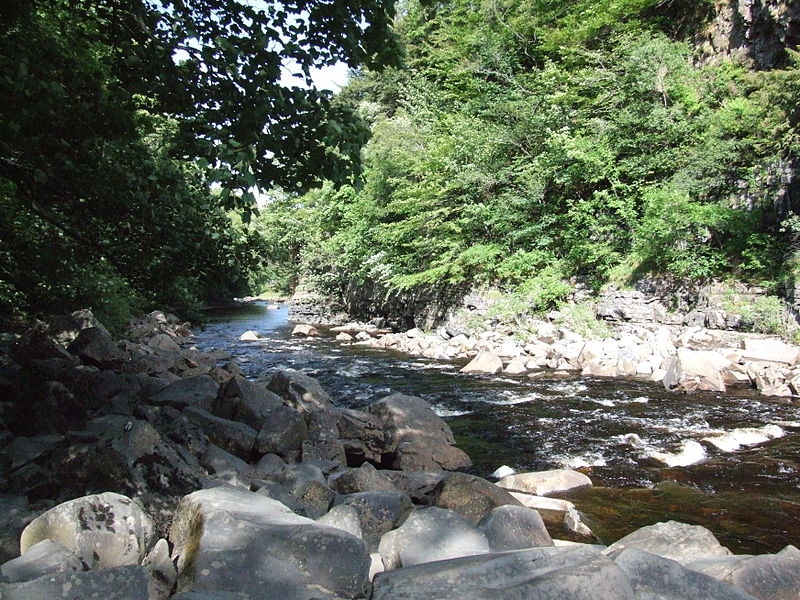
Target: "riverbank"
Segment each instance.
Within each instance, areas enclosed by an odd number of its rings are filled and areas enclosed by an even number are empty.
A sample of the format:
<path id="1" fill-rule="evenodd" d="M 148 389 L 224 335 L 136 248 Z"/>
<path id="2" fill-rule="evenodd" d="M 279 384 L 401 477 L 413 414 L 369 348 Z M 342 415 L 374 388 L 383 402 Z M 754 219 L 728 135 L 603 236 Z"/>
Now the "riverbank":
<path id="1" fill-rule="evenodd" d="M 645 528 L 614 546 L 600 547 L 565 494 L 590 485 L 588 478 L 573 471 L 517 476 L 494 484 L 482 478 L 448 470 L 468 467 L 470 459 L 454 445 L 451 430 L 424 400 L 394 393 L 357 410 L 338 405 L 313 379 L 291 371 L 276 371 L 255 382 L 244 378 L 228 352 L 200 352 L 186 327 L 167 315 L 155 312 L 132 327 L 127 340 L 114 341 L 88 313 L 81 313 L 64 329 L 51 328 L 17 340 L 3 368 L 5 438 L 0 465 L 9 495 L 4 495 L 3 548 L 17 547 L 24 555 L 0 566 L 3 598 L 61 597 L 84 598 L 89 591 L 111 599 L 214 598 L 227 591 L 255 599 L 277 592 L 290 599 L 450 597 L 455 588 L 464 598 L 482 598 L 483 582 L 490 581 L 493 598 L 512 597 L 520 591 L 583 598 L 575 589 L 593 590 L 588 598 L 640 598 L 638 590 L 660 585 L 675 596 L 690 579 L 708 588 L 708 598 L 748 598 L 748 579 L 760 574 L 764 564 L 797 589 L 797 559 L 795 549 L 754 559 L 732 556 L 705 529 L 674 524 Z M 760 586 L 758 598 L 779 598 L 773 584 Z M 670 578 L 655 580 L 647 568 L 670 568 Z M 665 540 L 688 537 L 695 541 L 690 549 Z M 594 543 L 577 546 L 558 541 L 567 536 Z M 443 596 L 431 595 L 432 582 L 442 582 Z M 723 567 L 727 573 L 716 578 L 702 574 Z"/>

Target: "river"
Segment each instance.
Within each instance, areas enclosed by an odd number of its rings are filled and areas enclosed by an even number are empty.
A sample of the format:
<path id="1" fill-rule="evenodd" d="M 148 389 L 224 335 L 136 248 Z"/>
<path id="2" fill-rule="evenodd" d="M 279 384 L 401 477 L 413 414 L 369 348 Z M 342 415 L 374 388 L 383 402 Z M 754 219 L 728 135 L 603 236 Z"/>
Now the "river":
<path id="1" fill-rule="evenodd" d="M 391 393 L 412 394 L 426 399 L 453 430 L 458 444 L 475 462 L 471 472 L 487 478 L 502 464 L 522 471 L 577 467 L 590 476 L 597 487 L 572 499 L 602 542 L 608 543 L 643 525 L 671 519 L 705 525 L 730 549 L 738 553 L 776 552 L 789 543 L 800 546 L 800 407 L 748 393 L 680 395 L 666 392 L 660 385 L 635 381 L 545 377 L 538 379 L 465 375 L 458 372 L 463 363 L 434 361 L 386 351 L 338 343 L 330 335 L 312 339 L 292 339 L 286 304 L 274 310 L 259 303 L 208 312 L 208 325 L 196 336 L 199 349 L 225 349 L 235 357 L 247 377 L 254 379 L 288 367 L 317 378 L 338 405 L 360 409 Z M 238 337 L 247 330 L 256 330 L 265 337 L 257 342 L 239 342 Z"/>

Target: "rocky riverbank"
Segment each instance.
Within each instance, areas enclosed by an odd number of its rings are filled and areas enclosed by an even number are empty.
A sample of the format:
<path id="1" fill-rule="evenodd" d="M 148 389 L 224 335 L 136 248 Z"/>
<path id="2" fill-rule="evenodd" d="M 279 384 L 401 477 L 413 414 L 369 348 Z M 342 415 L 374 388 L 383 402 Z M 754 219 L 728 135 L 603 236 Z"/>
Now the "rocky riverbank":
<path id="1" fill-rule="evenodd" d="M 743 320 L 741 313 L 723 309 L 708 291 L 696 294 L 692 302 L 684 301 L 681 309 L 669 310 L 657 293 L 634 290 L 607 293 L 596 302 L 583 301 L 542 318 L 526 318 L 513 325 L 491 318 L 492 308 L 484 297 L 474 295 L 466 297 L 461 308 L 454 311 L 442 326 L 426 331 L 416 327 L 403 332 L 391 332 L 377 326 L 382 322 L 337 324 L 327 330 L 341 342 L 393 350 L 437 360 L 468 360 L 463 372 L 534 377 L 547 373 L 578 373 L 589 377 L 631 378 L 663 383 L 666 389 L 684 392 L 699 390 L 725 392 L 730 387 L 753 387 L 764 395 L 789 399 L 800 395 L 800 348 L 776 335 L 766 335 L 741 331 Z M 798 327 L 789 311 L 779 314 L 788 333 Z M 296 335 L 308 335 L 304 324 L 297 327 Z M 749 289 L 740 294 L 748 298 L 759 297 Z M 577 324 L 572 316 L 577 313 L 582 317 Z"/>
<path id="2" fill-rule="evenodd" d="M 791 546 L 775 555 L 733 556 L 702 528 L 672 522 L 643 528 L 607 547 L 595 539 L 566 495 L 592 484 L 586 476 L 572 471 L 508 474 L 496 484 L 462 472 L 471 462 L 455 445 L 449 428 L 422 399 L 397 394 L 378 400 L 363 411 L 342 408 L 313 379 L 293 371 L 277 371 L 256 382 L 247 380 L 224 352 L 201 353 L 193 346 L 189 327 L 157 311 L 132 326 L 125 340 L 116 342 L 86 310 L 17 336 L 5 336 L 0 374 L 3 401 L 0 473 L 4 481 L 0 517 L 0 597 L 7 599 L 73 598 L 218 600 L 274 598 L 515 598 L 638 599 L 642 598 L 783 599 L 800 594 L 800 553 Z"/>

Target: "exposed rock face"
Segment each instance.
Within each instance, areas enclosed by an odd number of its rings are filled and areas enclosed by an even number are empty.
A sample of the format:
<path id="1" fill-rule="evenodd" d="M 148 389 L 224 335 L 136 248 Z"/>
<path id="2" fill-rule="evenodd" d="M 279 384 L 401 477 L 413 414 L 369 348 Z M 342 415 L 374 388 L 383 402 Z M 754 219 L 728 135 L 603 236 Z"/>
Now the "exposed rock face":
<path id="1" fill-rule="evenodd" d="M 27 582 L 3 585 L 1 589 L 3 600 L 37 600 L 41 599 L 84 600 L 88 598 L 102 598 L 106 600 L 149 600 L 149 593 L 148 589 L 149 579 L 146 569 L 140 565 L 111 568 L 96 571 L 76 572 L 68 572 L 46 575 Z"/>
<path id="2" fill-rule="evenodd" d="M 634 548 L 685 564 L 699 557 L 722 557 L 731 555 L 730 551 L 719 543 L 710 531 L 700 526 L 689 525 L 673 521 L 670 521 L 642 528 L 622 538 L 610 546 L 606 552 L 610 553 L 627 548 Z"/>

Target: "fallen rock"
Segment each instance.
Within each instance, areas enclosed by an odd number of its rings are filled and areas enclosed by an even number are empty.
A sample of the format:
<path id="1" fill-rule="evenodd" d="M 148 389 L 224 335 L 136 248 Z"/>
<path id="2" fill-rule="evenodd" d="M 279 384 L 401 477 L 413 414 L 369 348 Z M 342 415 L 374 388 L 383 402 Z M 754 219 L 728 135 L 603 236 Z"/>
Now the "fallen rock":
<path id="1" fill-rule="evenodd" d="M 359 516 L 357 509 L 349 505 L 343 504 L 335 506 L 329 511 L 317 519 L 318 523 L 343 530 L 363 540 L 363 533 Z"/>
<path id="2" fill-rule="evenodd" d="M 703 557 L 722 557 L 731 555 L 731 551 L 722 546 L 708 529 L 701 526 L 685 524 L 674 521 L 668 521 L 641 528 L 622 538 L 607 548 L 607 554 L 627 548 L 634 548 L 685 564 Z"/>
<path id="3" fill-rule="evenodd" d="M 437 470 L 442 469 L 453 470 L 471 467 L 471 461 L 465 453 L 454 446 L 454 439 L 450 428 L 431 408 L 429 403 L 418 397 L 395 394 L 378 401 L 369 406 L 368 411 L 382 422 L 385 439 L 385 446 L 382 464 L 390 468 L 405 470 Z"/>
<path id="4" fill-rule="evenodd" d="M 465 366 L 460 371 L 466 373 L 497 374 L 503 370 L 503 364 L 501 358 L 492 352 L 485 351 L 479 353 Z"/>
<path id="5" fill-rule="evenodd" d="M 391 490 L 397 491 L 397 489 L 390 479 L 375 469 L 370 463 L 365 463 L 359 467 L 347 470 L 339 473 L 329 479 L 330 486 L 338 493 L 343 495 L 370 491 Z"/>
<path id="6" fill-rule="evenodd" d="M 435 507 L 431 507 L 412 512 L 400 527 L 383 535 L 379 545 L 379 551 L 386 570 L 423 563 L 488 553 L 490 548 L 487 538 L 471 522 L 455 512 Z"/>
<path id="7" fill-rule="evenodd" d="M 451 473 L 442 479 L 437 485 L 433 493 L 433 502 L 436 506 L 453 510 L 468 519 L 476 525 L 494 509 L 500 506 L 506 505 L 521 506 L 520 502 L 513 497 L 509 492 L 479 477 L 462 473 Z"/>
<path id="8" fill-rule="evenodd" d="M 305 420 L 299 412 L 288 406 L 281 405 L 280 407 L 273 409 L 270 415 L 264 420 L 255 443 L 256 450 L 260 453 L 265 454 L 271 453 L 294 461 L 300 458 L 303 443 L 308 435 L 308 428 Z"/>
<path id="9" fill-rule="evenodd" d="M 208 436 L 212 442 L 227 451 L 244 460 L 250 460 L 253 452 L 258 432 L 245 424 L 215 416 L 195 406 L 191 406 L 182 411 L 191 423 L 198 425 Z"/>
<path id="10" fill-rule="evenodd" d="M 740 351 L 743 359 L 749 361 L 775 363 L 780 363 L 792 366 L 796 365 L 800 356 L 800 348 L 785 343 L 775 338 L 757 338 L 749 337 L 744 339 L 744 349 Z"/>
<path id="11" fill-rule="evenodd" d="M 184 378 L 173 382 L 150 398 L 150 402 L 157 406 L 168 405 L 180 410 L 189 406 L 196 406 L 206 411 L 210 410 L 219 390 L 219 384 L 208 375 L 199 375 L 199 376 Z"/>
<path id="12" fill-rule="evenodd" d="M 752 596 L 732 586 L 707 575 L 688 569 L 679 563 L 636 548 L 627 548 L 609 553 L 610 557 L 628 574 L 637 598 L 656 598 L 660 600 L 684 600 L 688 598 L 701 598 L 705 600 L 755 600 Z"/>
<path id="13" fill-rule="evenodd" d="M 80 331 L 78 335 L 68 348 L 69 352 L 79 357 L 84 363 L 104 369 L 119 367 L 124 363 L 124 357 L 107 331 L 99 327 L 90 327 Z"/>
<path id="14" fill-rule="evenodd" d="M 285 370 L 273 375 L 267 387 L 287 402 L 294 408 L 301 412 L 309 412 L 320 409 L 331 408 L 333 404 L 330 397 L 322 388 L 317 380 L 296 371 Z"/>
<path id="15" fill-rule="evenodd" d="M 18 496 L 2 495 L 0 499 L 0 562 L 4 563 L 19 556 L 20 552 L 19 540 L 22 532 L 29 522 L 35 518 L 36 513 L 31 512 L 27 496 Z"/>
<path id="16" fill-rule="evenodd" d="M 308 600 L 312 598 L 352 598 L 364 595 L 370 566 L 370 558 L 362 540 L 339 529 L 328 527 L 295 514 L 279 502 L 251 492 L 222 487 L 192 493 L 184 497 L 179 506 L 170 534 L 178 569 L 177 592 L 235 592 L 255 598 L 262 597 L 267 589 L 270 596 L 287 600 Z"/>
<path id="17" fill-rule="evenodd" d="M 540 496 L 568 493 L 590 488 L 592 484 L 591 480 L 584 474 L 576 471 L 565 469 L 513 474 L 502 478 L 496 485 L 509 490 Z"/>
<path id="18" fill-rule="evenodd" d="M 47 539 L 34 544 L 25 555 L 13 559 L 0 566 L 0 573 L 3 581 L 10 583 L 29 581 L 45 575 L 64 572 L 78 572 L 83 570 L 83 565 L 80 560 L 75 554 L 60 543 Z"/>
<path id="19" fill-rule="evenodd" d="M 524 361 L 520 359 L 514 359 L 509 363 L 503 371 L 505 374 L 514 375 L 520 375 L 529 372 Z"/>
<path id="20" fill-rule="evenodd" d="M 379 543 L 384 534 L 400 525 L 412 511 L 412 503 L 409 497 L 402 492 L 389 490 L 365 492 L 337 496 L 334 501 L 334 507 L 342 505 L 353 507 L 358 513 L 364 541 L 371 552 L 378 550 Z"/>
<path id="21" fill-rule="evenodd" d="M 695 390 L 725 392 L 726 388 L 721 372 L 724 365 L 720 365 L 720 359 L 724 360 L 718 353 L 707 351 L 694 351 L 683 348 L 679 348 L 676 355 L 671 359 L 663 380 L 664 387 L 668 390 L 691 392 Z"/>
<path id="22" fill-rule="evenodd" d="M 450 600 L 454 598 L 461 600 L 519 600 L 523 599 L 616 600 L 632 600 L 636 598 L 628 578 L 622 569 L 611 560 L 593 549 L 580 547 L 572 549 L 539 548 L 499 554 L 488 554 L 417 565 L 381 573 L 375 577 L 372 600 Z"/>
<path id="23" fill-rule="evenodd" d="M 493 509 L 479 524 L 478 529 L 486 536 L 491 552 L 500 552 L 535 547 L 545 547 L 554 545 L 541 516 L 536 510 L 522 506 L 504 505 Z"/>
<path id="24" fill-rule="evenodd" d="M 20 540 L 20 550 L 24 556 L 36 543 L 47 539 L 61 544 L 74 553 L 89 567 L 105 569 L 126 565 L 139 565 L 155 541 L 155 527 L 150 516 L 128 497 L 112 492 L 81 497 L 56 506 L 33 520 L 23 531 Z"/>
<path id="25" fill-rule="evenodd" d="M 340 409 L 339 414 L 339 419 L 337 423 L 338 435 L 344 448 L 347 464 L 353 466 L 358 466 L 368 461 L 374 464 L 380 464 L 385 443 L 384 426 L 380 419 L 367 412 L 350 409 Z"/>
<path id="26" fill-rule="evenodd" d="M 337 334 L 335 338 L 337 341 L 344 342 L 352 342 L 354 338 L 353 337 L 353 336 L 345 332 L 342 332 Z"/>
<path id="27" fill-rule="evenodd" d="M 293 329 L 291 335 L 295 336 L 314 337 L 319 336 L 319 332 L 316 328 L 311 325 L 305 324 L 297 324 Z"/>
<path id="28" fill-rule="evenodd" d="M 274 412 L 284 406 L 283 400 L 277 395 L 261 384 L 250 381 L 239 375 L 234 375 L 225 385 L 219 388 L 219 392 L 213 404 L 212 413 L 222 418 L 243 423 L 258 431 Z"/>
<path id="29" fill-rule="evenodd" d="M 0 584 L 0 590 L 3 600 L 41 600 L 45 599 L 76 600 L 86 600 L 92 598 L 101 598 L 105 600 L 149 600 L 149 577 L 144 567 L 137 565 L 132 565 L 82 572 L 66 572 L 46 575 L 24 583 Z"/>
<path id="30" fill-rule="evenodd" d="M 242 341 L 258 341 L 262 339 L 262 337 L 257 331 L 249 330 L 240 335 L 239 340 Z"/>
<path id="31" fill-rule="evenodd" d="M 162 538 L 156 543 L 152 549 L 144 559 L 142 563 L 150 577 L 148 585 L 149 600 L 165 600 L 170 597 L 172 591 L 177 581 L 177 570 L 171 559 L 167 540 Z"/>

